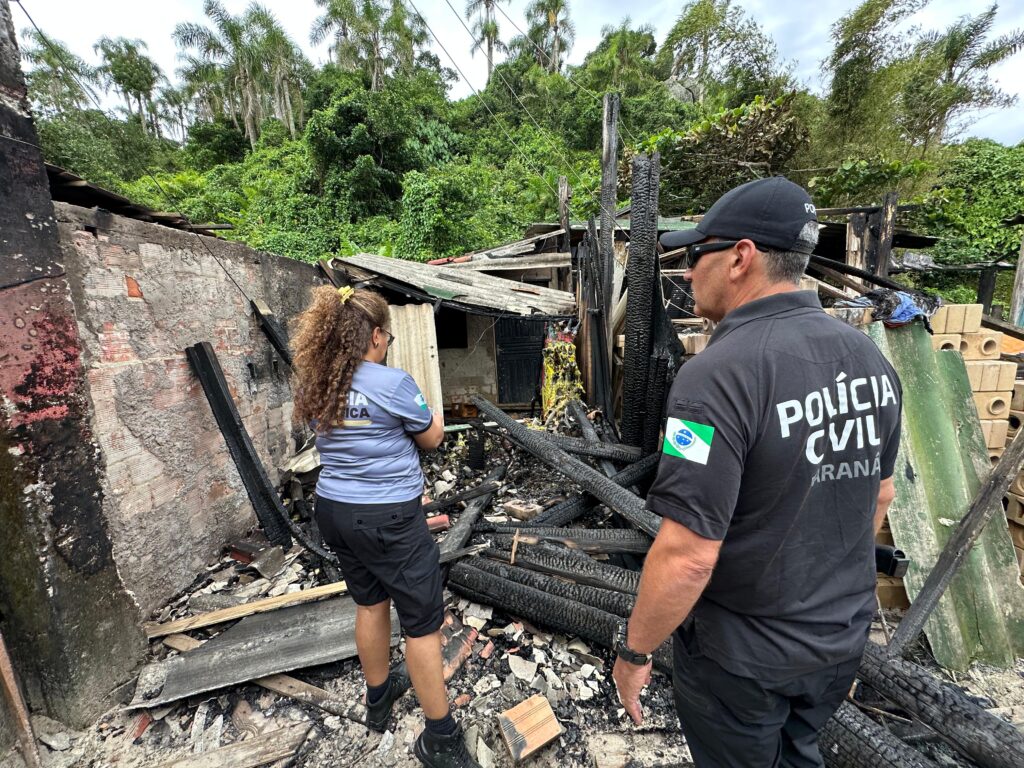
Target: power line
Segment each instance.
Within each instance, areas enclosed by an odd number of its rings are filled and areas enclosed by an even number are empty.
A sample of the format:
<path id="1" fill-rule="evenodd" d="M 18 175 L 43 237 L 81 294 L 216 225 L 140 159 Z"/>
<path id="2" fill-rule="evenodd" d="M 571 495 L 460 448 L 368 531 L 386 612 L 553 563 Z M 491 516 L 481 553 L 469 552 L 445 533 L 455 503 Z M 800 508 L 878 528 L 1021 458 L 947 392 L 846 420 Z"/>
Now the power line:
<path id="1" fill-rule="evenodd" d="M 545 135 L 545 129 L 534 116 L 516 91 L 499 70 L 498 75 L 510 92 L 542 134 Z M 552 140 L 551 145 L 559 157 L 576 178 L 576 181 L 582 188 L 583 184 L 581 176 L 575 170 L 570 162 L 559 149 L 556 142 Z M 615 222 L 614 210 L 607 211 L 598 198 L 598 208 L 606 213 L 610 213 L 613 227 L 618 229 L 629 241 L 629 236 L 622 227 Z M 449 0 L 445 0 L 445 2 L 458 19 L 460 23 L 472 39 L 473 35 L 471 30 Z"/>
<path id="2" fill-rule="evenodd" d="M 494 4 L 497 9 L 521 35 L 523 39 L 530 43 L 541 55 L 545 57 L 549 64 L 554 62 L 552 57 L 521 29 L 501 7 L 499 2 Z M 567 64 L 565 76 L 568 80 L 587 93 L 592 96 L 599 99 L 603 99 L 603 96 L 588 88 L 574 78 L 569 73 Z M 639 142 L 628 128 L 624 120 L 622 120 L 620 115 L 620 122 L 624 133 L 628 134 L 630 140 L 635 145 L 639 145 Z M 626 148 L 625 140 L 620 137 L 624 148 Z"/>
<path id="3" fill-rule="evenodd" d="M 102 114 L 113 120 L 102 107 L 91 89 L 86 88 L 77 77 L 74 70 L 63 57 L 61 52 L 42 31 L 23 4 L 22 0 L 14 0 L 21 9 L 43 43 L 50 51 L 64 68 L 68 76 L 88 95 L 98 111 Z M 194 234 L 207 252 L 224 272 L 230 281 L 249 303 L 252 300 L 219 258 L 214 253 L 201 235 L 193 230 Z M 178 202 L 167 192 L 153 173 L 142 163 L 143 171 L 153 182 L 161 194 L 170 204 L 170 208 L 178 208 Z M 183 213 L 178 212 L 189 227 L 195 226 L 189 217 Z M 113 140 L 113 136 L 108 133 L 107 139 Z M 14 141 L 21 141 L 10 137 L 4 136 Z"/>

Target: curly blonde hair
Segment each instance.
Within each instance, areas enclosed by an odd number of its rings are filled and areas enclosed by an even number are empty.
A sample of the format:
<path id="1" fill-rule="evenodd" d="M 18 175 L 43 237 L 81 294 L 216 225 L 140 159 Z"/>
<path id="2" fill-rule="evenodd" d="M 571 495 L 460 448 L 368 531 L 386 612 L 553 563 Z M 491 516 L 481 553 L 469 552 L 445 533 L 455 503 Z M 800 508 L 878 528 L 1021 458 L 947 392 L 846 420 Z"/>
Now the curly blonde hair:
<path id="1" fill-rule="evenodd" d="M 297 318 L 293 335 L 294 419 L 307 425 L 315 421 L 317 432 L 323 433 L 343 425 L 348 396 L 354 374 L 367 352 L 375 328 L 387 329 L 389 322 L 388 304 L 382 296 L 370 290 L 357 289 L 343 301 L 338 290 L 328 285 L 313 289 L 311 305 Z"/>

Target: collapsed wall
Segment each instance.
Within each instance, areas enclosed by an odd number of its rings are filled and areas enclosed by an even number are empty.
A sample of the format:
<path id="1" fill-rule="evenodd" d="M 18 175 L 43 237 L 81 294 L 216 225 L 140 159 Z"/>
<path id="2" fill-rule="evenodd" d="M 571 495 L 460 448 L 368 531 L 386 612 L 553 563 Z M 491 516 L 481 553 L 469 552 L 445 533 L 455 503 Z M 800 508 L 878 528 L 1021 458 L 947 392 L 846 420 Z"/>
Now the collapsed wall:
<path id="1" fill-rule="evenodd" d="M 188 585 L 227 541 L 240 537 L 255 525 L 254 513 L 203 392 L 186 359 L 184 348 L 208 340 L 217 354 L 241 417 L 273 481 L 276 468 L 295 449 L 289 371 L 262 333 L 247 299 L 262 299 L 281 319 L 295 316 L 307 302 L 309 289 L 318 283 L 315 270 L 307 264 L 254 251 L 246 246 L 57 202 L 55 209 L 78 325 L 102 477 L 104 516 L 110 529 L 113 556 L 122 579 L 144 616 Z"/>
<path id="2" fill-rule="evenodd" d="M 258 523 L 203 392 L 186 359 L 185 347 L 205 340 L 213 344 L 245 426 L 273 481 L 280 462 L 296 448 L 288 370 L 260 330 L 248 299 L 262 300 L 284 321 L 303 308 L 318 277 L 310 265 L 257 252 L 243 245 L 51 200 L 47 177 L 26 97 L 8 4 L 0 0 L 0 237 L 0 527 L 5 533 L 0 563 L 0 625 L 31 708 L 81 728 L 121 698 L 146 650 L 141 624 L 155 608 L 189 585 L 225 544 L 246 535 Z M 13 741 L 8 713 L 0 710 L 0 751 Z"/>

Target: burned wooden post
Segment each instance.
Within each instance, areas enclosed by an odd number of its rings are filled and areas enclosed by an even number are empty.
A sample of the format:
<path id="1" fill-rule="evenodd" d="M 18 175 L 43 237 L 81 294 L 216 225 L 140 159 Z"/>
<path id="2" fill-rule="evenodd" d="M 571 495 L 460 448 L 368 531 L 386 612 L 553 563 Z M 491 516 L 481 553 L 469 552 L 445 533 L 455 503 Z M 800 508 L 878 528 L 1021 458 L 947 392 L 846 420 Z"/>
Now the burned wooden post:
<path id="1" fill-rule="evenodd" d="M 638 594 L 640 573 L 594 560 L 582 553 L 557 547 L 542 545 L 521 544 L 517 547 L 513 564 L 531 570 L 588 585 L 634 595 Z M 508 563 L 512 561 L 511 548 L 492 548 L 485 551 L 486 556 Z"/>
<path id="2" fill-rule="evenodd" d="M 614 279 L 614 239 L 616 195 L 617 185 L 618 136 L 617 127 L 620 104 L 619 95 L 614 93 L 605 94 L 603 105 L 602 166 L 600 205 L 600 235 L 597 264 L 600 281 L 601 316 L 605 326 L 605 335 L 610 360 L 610 344 L 612 337 L 611 314 L 615 299 L 612 295 Z"/>
<path id="3" fill-rule="evenodd" d="M 907 768 L 937 768 L 937 764 L 900 740 L 886 729 L 863 714 L 851 703 L 843 702 L 833 716 L 826 723 L 819 736 L 819 749 L 827 768 L 877 768 L 881 766 L 899 766 Z"/>
<path id="4" fill-rule="evenodd" d="M 651 539 L 641 532 L 630 529 L 608 528 L 603 529 L 557 528 L 542 527 L 534 528 L 525 527 L 514 532 L 491 533 L 489 537 L 496 546 L 510 547 L 518 542 L 535 544 L 544 543 L 558 544 L 568 548 L 595 554 L 630 553 L 635 554 L 646 554 L 651 545 Z"/>
<path id="5" fill-rule="evenodd" d="M 993 768 L 1019 768 L 1024 752 L 1024 735 L 1011 724 L 987 712 L 954 687 L 939 680 L 926 670 L 908 661 L 886 655 L 886 649 L 869 641 L 857 676 L 884 696 L 942 735 L 962 753 L 979 764 Z"/>
<path id="6" fill-rule="evenodd" d="M 601 503 L 592 494 L 579 493 L 550 508 L 531 521 L 531 525 L 558 526 L 567 525 Z M 648 456 L 611 476 L 610 480 L 627 489 L 650 478 L 657 471 L 660 455 L 656 453 Z"/>
<path id="7" fill-rule="evenodd" d="M 610 590 L 569 581 L 517 566 L 503 563 L 485 558 L 478 557 L 465 561 L 465 565 L 481 570 L 506 580 L 548 592 L 559 597 L 590 605 L 604 611 L 626 618 L 630 615 L 635 601 L 633 596 L 620 591 Z"/>
<path id="8" fill-rule="evenodd" d="M 991 314 L 998 268 L 993 264 L 983 268 L 979 273 L 979 277 L 976 302 L 983 306 L 983 314 Z"/>
<path id="9" fill-rule="evenodd" d="M 950 583 L 960 568 L 977 539 L 994 514 L 1003 512 L 1001 500 L 1008 488 L 1011 478 L 1016 477 L 1024 465 L 1024 429 L 1018 432 L 980 488 L 970 507 L 949 539 L 921 589 L 899 625 L 888 647 L 888 656 L 892 658 L 902 655 L 921 630 Z"/>
<path id="10" fill-rule="evenodd" d="M 185 348 L 186 356 L 203 389 L 229 452 L 236 466 L 259 522 L 270 542 L 287 547 L 292 543 L 284 520 L 288 517 L 279 495 L 269 479 L 236 407 L 215 352 L 207 341 Z"/>
<path id="11" fill-rule="evenodd" d="M 451 527 L 440 546 L 441 554 L 451 553 L 463 547 L 471 535 L 473 526 L 489 503 L 497 489 L 496 487 L 484 495 L 475 498 L 464 510 L 456 523 Z M 503 478 L 507 469 L 506 465 L 502 464 L 492 469 L 483 479 L 480 486 L 496 486 Z"/>
<path id="12" fill-rule="evenodd" d="M 853 213 L 848 216 L 846 235 L 846 263 L 855 268 L 866 271 L 868 270 L 867 255 L 867 216 L 863 213 Z M 864 281 L 857 281 L 856 285 L 863 289 Z"/>
<path id="13" fill-rule="evenodd" d="M 638 528 L 652 537 L 656 536 L 661 518 L 647 510 L 642 499 L 626 490 L 588 465 L 564 452 L 549 441 L 546 435 L 529 429 L 515 421 L 497 407 L 482 397 L 472 395 L 472 402 L 488 418 L 498 423 L 515 442 L 556 470 L 583 487 Z"/>
<path id="14" fill-rule="evenodd" d="M 884 197 L 882 206 L 879 216 L 878 234 L 874 254 L 874 273 L 881 277 L 887 277 L 889 273 L 889 264 L 894 234 L 896 217 L 898 209 L 898 195 L 894 192 L 888 192 Z"/>
<path id="15" fill-rule="evenodd" d="M 658 188 L 660 158 L 656 152 L 653 156 L 639 155 L 634 158 L 632 166 L 632 201 L 629 255 L 626 272 L 628 287 L 625 327 L 623 406 L 621 428 L 623 441 L 628 445 L 640 446 L 643 440 L 645 407 L 647 398 L 649 365 L 653 344 L 654 305 L 658 272 L 657 243 Z"/>
<path id="16" fill-rule="evenodd" d="M 571 249 L 571 231 L 569 201 L 571 198 L 571 190 L 566 176 L 563 175 L 558 178 L 558 204 L 560 228 L 564 231 L 559 240 L 558 250 L 564 253 L 569 253 Z"/>

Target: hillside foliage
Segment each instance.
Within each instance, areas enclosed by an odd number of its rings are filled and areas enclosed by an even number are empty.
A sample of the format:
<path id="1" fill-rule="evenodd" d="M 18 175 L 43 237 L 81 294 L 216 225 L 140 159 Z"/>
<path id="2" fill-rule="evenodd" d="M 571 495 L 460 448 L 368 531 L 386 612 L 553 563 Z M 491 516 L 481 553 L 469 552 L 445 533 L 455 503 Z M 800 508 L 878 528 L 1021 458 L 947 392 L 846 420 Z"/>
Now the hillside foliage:
<path id="1" fill-rule="evenodd" d="M 832 25 L 824 94 L 801 88 L 772 38 L 733 0 L 689 0 L 660 44 L 653 29 L 623 20 L 607 25 L 596 48 L 566 64 L 576 39 L 570 0 L 533 0 L 524 23 L 509 18 L 501 0 L 470 0 L 462 18 L 434 22 L 467 25 L 473 52 L 490 77 L 485 90 L 458 101 L 448 96 L 457 74 L 431 50 L 427 24 L 402 0 L 315 0 L 321 12 L 309 34 L 312 42 L 329 44 L 329 63 L 314 66 L 269 10 L 255 2 L 234 16 L 217 0 L 205 0 L 202 18 L 183 19 L 173 32 L 181 64 L 174 74 L 160 71 L 143 40 L 104 37 L 84 52 L 26 30 L 19 40 L 46 159 L 156 209 L 181 211 L 196 221 L 232 224 L 225 235 L 266 250 L 305 260 L 364 251 L 422 260 L 462 253 L 518 238 L 529 223 L 556 217 L 558 176 L 566 175 L 573 190 L 572 215 L 579 220 L 597 214 L 603 94 L 620 93 L 623 158 L 648 150 L 661 152 L 663 214 L 701 212 L 731 185 L 780 172 L 809 187 L 819 206 L 875 205 L 889 189 L 920 205 L 910 224 L 944 238 L 935 256 L 951 264 L 1017 258 L 1021 231 L 1001 221 L 1024 210 L 1024 147 L 966 138 L 972 117 L 1014 102 L 992 82 L 992 68 L 1019 55 L 1024 31 L 993 35 L 999 9 L 994 5 L 965 16 L 946 29 L 927 29 L 914 21 L 928 0 L 866 0 Z M 628 162 L 622 162 L 619 200 L 628 199 Z M 113 113 L 96 108 L 104 91 L 116 96 Z"/>

